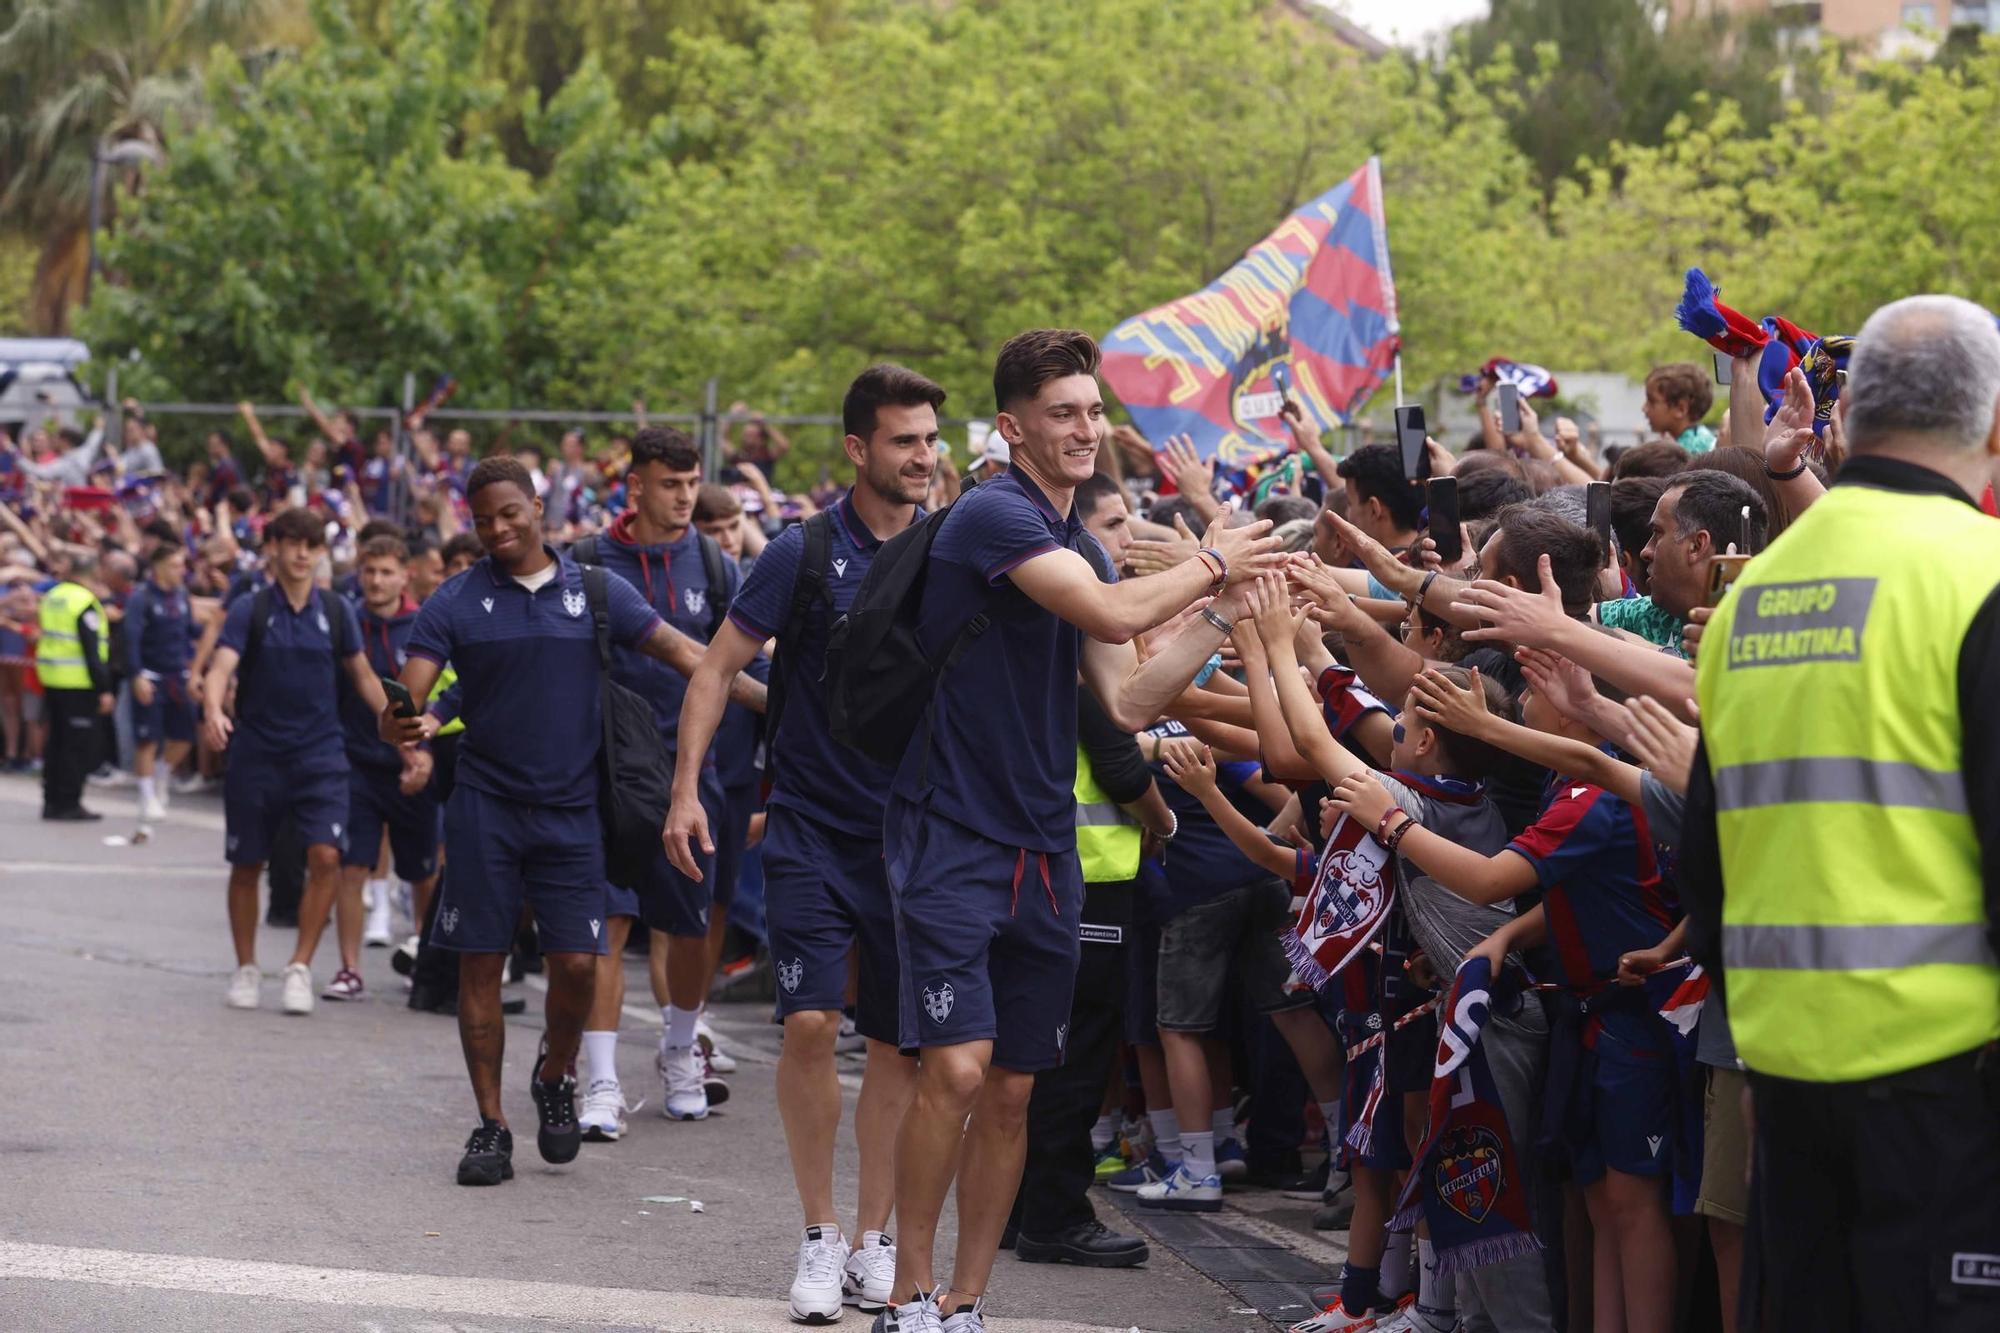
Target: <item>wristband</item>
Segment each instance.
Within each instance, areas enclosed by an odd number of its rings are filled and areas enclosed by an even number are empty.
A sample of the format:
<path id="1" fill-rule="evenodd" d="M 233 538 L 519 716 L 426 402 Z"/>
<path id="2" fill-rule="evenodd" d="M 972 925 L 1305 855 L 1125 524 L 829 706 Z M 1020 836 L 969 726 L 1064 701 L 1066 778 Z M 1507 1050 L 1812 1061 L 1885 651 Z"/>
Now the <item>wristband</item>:
<path id="1" fill-rule="evenodd" d="M 1170 826 L 1168 831 L 1164 834 L 1159 836 L 1159 840 L 1163 843 L 1171 842 L 1178 833 L 1178 818 L 1175 812 L 1169 809 Z"/>
<path id="2" fill-rule="evenodd" d="M 1385 848 L 1392 856 L 1396 854 L 1401 842 L 1412 828 L 1418 826 L 1418 821 L 1405 813 L 1403 822 L 1389 835 L 1385 843 Z"/>
<path id="3" fill-rule="evenodd" d="M 1203 607 L 1200 613 L 1200 617 L 1213 627 L 1227 635 L 1233 632 L 1233 624 L 1217 615 L 1211 607 Z"/>
<path id="4" fill-rule="evenodd" d="M 1432 585 L 1441 571 L 1434 569 L 1426 573 L 1415 596 L 1407 602 L 1412 614 L 1421 608 Z"/>
<path id="5" fill-rule="evenodd" d="M 1216 671 L 1220 669 L 1222 662 L 1220 654 L 1212 654 L 1201 670 L 1196 673 L 1192 683 L 1194 687 L 1199 688 L 1204 687 Z"/>
<path id="6" fill-rule="evenodd" d="M 1773 471 L 1767 464 L 1765 469 L 1767 477 L 1776 481 L 1784 481 L 1797 478 L 1807 470 L 1808 464 L 1803 453 L 1797 465 L 1789 471 L 1781 472 Z"/>
<path id="7" fill-rule="evenodd" d="M 1212 583 L 1212 587 L 1219 588 L 1226 583 L 1228 575 L 1228 568 L 1226 560 L 1219 551 L 1214 548 L 1203 547 L 1197 551 L 1197 556 L 1209 558 L 1213 560 L 1216 570 Z"/>
<path id="8" fill-rule="evenodd" d="M 1392 806 L 1380 819 L 1375 829 L 1375 834 L 1377 841 L 1385 841 L 1388 835 L 1387 826 L 1392 819 L 1400 815 L 1408 819 L 1407 813 L 1399 806 Z"/>

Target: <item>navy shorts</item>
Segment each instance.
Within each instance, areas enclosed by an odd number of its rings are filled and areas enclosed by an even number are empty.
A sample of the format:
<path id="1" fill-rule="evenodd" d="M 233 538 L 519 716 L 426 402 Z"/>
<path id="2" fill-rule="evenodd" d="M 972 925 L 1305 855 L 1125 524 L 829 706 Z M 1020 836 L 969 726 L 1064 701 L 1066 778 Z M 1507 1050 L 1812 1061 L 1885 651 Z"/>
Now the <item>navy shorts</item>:
<path id="1" fill-rule="evenodd" d="M 769 809 L 763 851 L 768 939 L 777 987 L 777 1016 L 806 1011 L 834 1011 L 843 1009 L 850 953 L 859 947 L 855 1025 L 862 1036 L 894 1045 L 900 1042 L 900 1004 L 896 922 L 879 840 L 842 832 L 782 805 Z"/>
<path id="2" fill-rule="evenodd" d="M 605 888 L 607 905 L 606 914 L 607 918 L 623 917 L 636 919 L 641 916 L 640 900 L 636 891 L 607 881 Z"/>
<path id="3" fill-rule="evenodd" d="M 185 673 L 162 676 L 153 682 L 153 702 L 149 705 L 141 705 L 135 696 L 132 700 L 132 722 L 134 739 L 139 743 L 156 744 L 162 742 L 192 742 L 195 734 L 195 708 Z"/>
<path id="4" fill-rule="evenodd" d="M 698 843 L 690 848 L 703 878 L 699 883 L 681 874 L 667 857 L 663 844 L 657 844 L 645 873 L 629 887 L 632 897 L 614 892 L 616 902 L 636 904 L 628 914 L 635 915 L 649 928 L 680 937 L 706 937 L 717 876 L 717 855 L 703 853 Z M 722 790 L 711 766 L 701 773 L 699 790 L 712 841 L 719 843 L 727 835 L 723 817 Z"/>
<path id="5" fill-rule="evenodd" d="M 508 800 L 459 783 L 445 806 L 445 843 L 451 872 L 442 878 L 432 941 L 459 952 L 504 953 L 511 949 L 524 904 L 533 911 L 543 953 L 605 953 L 604 928 L 607 910 L 602 828 L 596 806 L 547 806 Z"/>
<path id="6" fill-rule="evenodd" d="M 412 884 L 436 874 L 442 831 L 442 810 L 429 788 L 409 796 L 399 791 L 399 770 L 372 769 L 356 765 L 349 770 L 348 841 L 342 864 L 372 868 L 376 863 L 385 826 L 388 831 L 394 873 Z"/>
<path id="7" fill-rule="evenodd" d="M 751 818 L 761 807 L 758 784 L 754 782 L 747 785 L 721 789 L 720 809 L 722 818 L 714 836 L 717 848 L 714 873 L 710 878 L 712 887 L 711 902 L 725 913 L 734 900 L 747 851 L 745 847 Z"/>
<path id="8" fill-rule="evenodd" d="M 892 797 L 885 818 L 886 870 L 894 901 L 900 963 L 900 1045 L 907 1050 L 991 1039 L 993 1065 L 1029 1074 L 1061 1065 L 1081 947 L 1077 929 L 1083 901 L 1081 870 L 1074 849 L 1047 854 L 1004 846 L 924 807 Z"/>
<path id="9" fill-rule="evenodd" d="M 255 761 L 243 762 L 242 755 L 232 755 L 225 774 L 224 799 L 227 862 L 237 867 L 266 864 L 278 829 L 288 815 L 297 826 L 301 845 L 331 845 L 345 852 L 348 814 L 348 775 L 344 772 L 303 775 L 276 772 Z"/>
<path id="10" fill-rule="evenodd" d="M 1578 1075 L 1579 1095 L 1587 1099 L 1587 1114 L 1579 1120 L 1580 1139 L 1571 1145 L 1572 1174 L 1577 1183 L 1585 1186 L 1603 1178 L 1608 1168 L 1633 1176 L 1658 1177 L 1669 1171 L 1673 1158 L 1676 1072 L 1672 1055 L 1664 1050 L 1641 1050 L 1612 1030 L 1598 1028 L 1592 1045 L 1583 1050 Z"/>
<path id="11" fill-rule="evenodd" d="M 1159 1046 L 1158 1005 L 1159 949 L 1161 929 L 1156 922 L 1144 921 L 1135 924 L 1129 937 L 1133 942 L 1127 974 L 1125 1017 L 1125 1040 L 1130 1045 Z"/>

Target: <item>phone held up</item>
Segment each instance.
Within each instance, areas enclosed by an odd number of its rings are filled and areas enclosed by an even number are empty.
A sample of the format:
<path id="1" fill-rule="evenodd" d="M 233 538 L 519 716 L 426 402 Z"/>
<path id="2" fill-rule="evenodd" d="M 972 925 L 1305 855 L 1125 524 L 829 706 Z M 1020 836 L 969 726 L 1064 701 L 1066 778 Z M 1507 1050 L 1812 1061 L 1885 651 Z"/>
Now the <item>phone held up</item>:
<path id="1" fill-rule="evenodd" d="M 1733 362 L 1727 354 L 1718 351 L 1713 354 L 1714 366 L 1714 376 L 1717 384 L 1727 386 L 1732 383 L 1733 369 Z"/>
<path id="2" fill-rule="evenodd" d="M 400 718 L 411 718 L 417 716 L 418 711 L 414 700 L 408 689 L 398 680 L 387 677 L 381 677 L 380 682 L 390 704 L 393 715 Z"/>
<path id="3" fill-rule="evenodd" d="M 1737 581 L 1752 556 L 1741 553 L 1742 547 L 1732 542 L 1725 553 L 1715 555 L 1710 558 L 1707 592 L 1707 604 L 1712 607 L 1718 605 L 1730 586 Z M 1746 506 L 1740 510 L 1744 547 L 1750 543 L 1750 509 Z"/>
<path id="4" fill-rule="evenodd" d="M 1429 476 L 1429 459 L 1426 447 L 1427 427 L 1423 406 L 1415 404 L 1394 408 L 1394 419 L 1405 479 L 1414 482 L 1426 480 Z"/>
<path id="5" fill-rule="evenodd" d="M 1588 483 L 1586 492 L 1587 524 L 1598 536 L 1603 548 L 1606 559 L 1610 560 L 1613 546 L 1612 527 L 1611 482 L 1593 481 Z"/>
<path id="6" fill-rule="evenodd" d="M 1281 362 L 1273 365 L 1272 370 L 1272 376 L 1273 382 L 1280 395 L 1281 407 L 1284 402 L 1292 400 L 1293 396 L 1289 373 L 1285 365 Z"/>
<path id="7" fill-rule="evenodd" d="M 1441 563 L 1448 568 L 1457 565 L 1463 558 L 1463 540 L 1456 478 L 1451 476 L 1431 478 L 1427 484 L 1427 501 L 1429 534 Z"/>
<path id="8" fill-rule="evenodd" d="M 1522 430 L 1522 420 L 1520 412 L 1520 395 L 1518 385 L 1502 381 L 1496 388 L 1500 426 L 1503 434 L 1513 434 Z"/>

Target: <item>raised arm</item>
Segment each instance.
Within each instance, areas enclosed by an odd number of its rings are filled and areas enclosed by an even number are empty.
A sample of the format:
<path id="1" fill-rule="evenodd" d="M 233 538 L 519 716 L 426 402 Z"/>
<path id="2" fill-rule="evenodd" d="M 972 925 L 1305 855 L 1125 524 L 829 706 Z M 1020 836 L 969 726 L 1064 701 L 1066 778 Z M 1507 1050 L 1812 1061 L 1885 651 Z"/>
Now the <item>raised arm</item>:
<path id="1" fill-rule="evenodd" d="M 1243 662 L 1261 758 L 1267 771 L 1288 781 L 1305 781 L 1319 777 L 1318 770 L 1301 754 L 1293 743 L 1269 670 L 1269 661 L 1253 616 L 1237 622 L 1232 639 Z M 1262 599 L 1261 585 L 1256 597 Z"/>
<path id="2" fill-rule="evenodd" d="M 1474 689 L 1462 689 L 1437 670 L 1427 670 L 1414 682 L 1415 704 L 1419 716 L 1456 733 L 1489 743 L 1547 769 L 1606 788 L 1635 805 L 1639 801 L 1640 769 L 1624 763 L 1583 742 L 1534 730 L 1488 712 L 1477 669 L 1473 670 Z"/>
<path id="3" fill-rule="evenodd" d="M 1341 484 L 1337 472 L 1338 460 L 1325 448 L 1319 433 L 1307 419 L 1302 405 L 1288 398 L 1283 401 L 1280 414 L 1295 447 L 1309 458 L 1327 488 Z"/>
<path id="4" fill-rule="evenodd" d="M 1247 858 L 1269 873 L 1289 883 L 1294 878 L 1296 852 L 1272 842 L 1266 832 L 1243 815 L 1219 790 L 1214 759 L 1208 748 L 1198 742 L 1175 739 L 1166 742 L 1163 757 L 1169 778 L 1200 801 L 1205 811 Z"/>
<path id="5" fill-rule="evenodd" d="M 1281 587 L 1275 606 L 1261 588 L 1259 594 L 1258 630 L 1264 641 L 1271 668 L 1271 678 L 1287 728 L 1297 752 L 1309 762 L 1317 774 L 1330 783 L 1365 766 L 1331 735 L 1319 705 L 1301 677 L 1294 650 L 1294 638 L 1304 614 L 1292 612 Z"/>
<path id="6" fill-rule="evenodd" d="M 705 645 L 660 620 L 646 638 L 635 645 L 640 652 L 666 664 L 692 680 L 701 663 Z M 766 709 L 766 686 L 739 670 L 728 682 L 728 700 L 760 713 Z"/>
<path id="7" fill-rule="evenodd" d="M 1470 850 L 1412 821 L 1396 851 L 1456 895 L 1476 904 L 1489 905 L 1510 899 L 1538 885 L 1536 867 L 1524 856 L 1508 848 L 1489 856 Z M 1396 808 L 1389 792 L 1373 774 L 1365 769 L 1342 778 L 1334 787 L 1329 801 L 1367 829 L 1373 830 Z M 1392 836 L 1402 821 L 1391 818 L 1388 831 Z"/>
<path id="8" fill-rule="evenodd" d="M 1213 555 L 1197 554 L 1158 574 L 1105 584 L 1082 556 L 1069 549 L 1048 550 L 1014 567 L 1007 575 L 1028 597 L 1100 642 L 1120 645 L 1173 617 L 1211 588 L 1221 575 L 1231 587 L 1260 573 L 1282 569 L 1289 557 L 1269 534 L 1272 526 L 1268 519 L 1232 529 L 1219 520 L 1208 528 L 1204 547 L 1220 556 L 1224 569 L 1218 569 Z"/>

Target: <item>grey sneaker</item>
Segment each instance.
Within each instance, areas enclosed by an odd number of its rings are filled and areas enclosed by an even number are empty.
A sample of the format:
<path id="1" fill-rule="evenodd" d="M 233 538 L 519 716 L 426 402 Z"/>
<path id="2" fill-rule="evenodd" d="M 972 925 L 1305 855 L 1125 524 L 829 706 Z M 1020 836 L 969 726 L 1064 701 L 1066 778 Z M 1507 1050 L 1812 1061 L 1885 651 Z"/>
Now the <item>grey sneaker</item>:
<path id="1" fill-rule="evenodd" d="M 938 1291 L 926 1294 L 922 1293 L 899 1306 L 884 1307 L 873 1323 L 870 1333 L 942 1333 L 945 1327 L 937 1303 Z"/>

